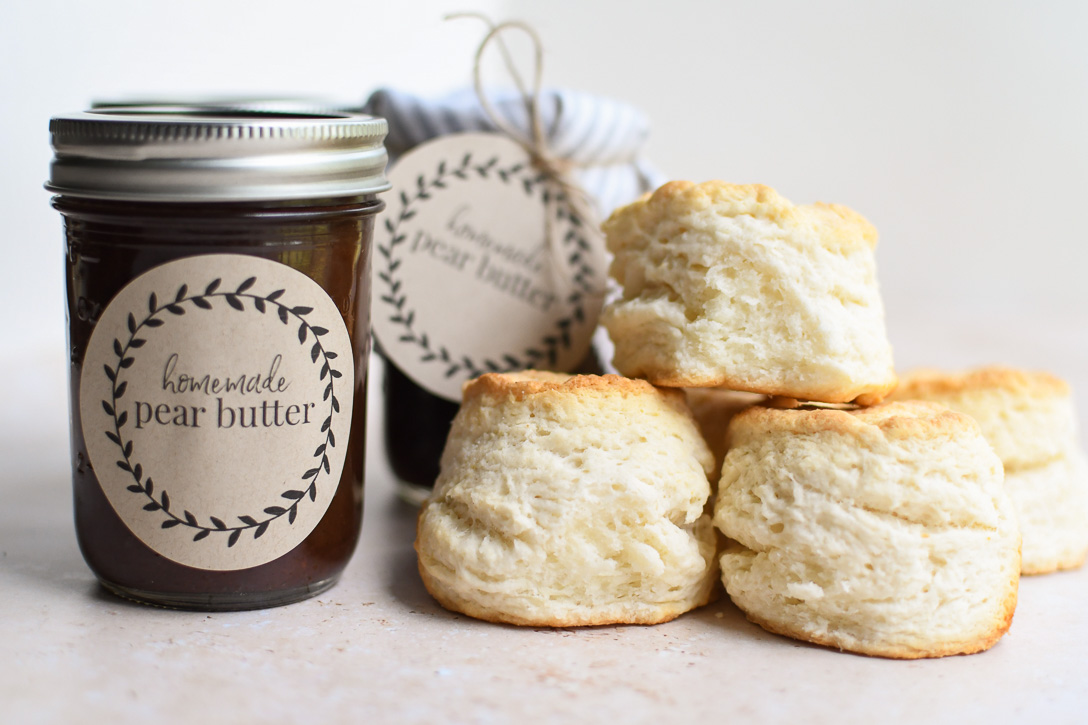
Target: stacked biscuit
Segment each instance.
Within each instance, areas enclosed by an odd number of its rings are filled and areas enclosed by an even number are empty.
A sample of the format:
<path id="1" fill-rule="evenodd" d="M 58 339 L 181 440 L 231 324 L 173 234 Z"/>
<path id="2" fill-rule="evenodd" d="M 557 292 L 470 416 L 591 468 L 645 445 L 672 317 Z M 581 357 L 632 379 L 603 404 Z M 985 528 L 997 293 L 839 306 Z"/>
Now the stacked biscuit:
<path id="1" fill-rule="evenodd" d="M 1022 574 L 1041 574 L 1081 566 L 1088 554 L 1088 459 L 1077 443 L 1077 423 L 1070 389 L 1065 382 L 1049 374 L 989 366 L 965 373 L 947 373 L 931 370 L 916 371 L 906 378 L 895 392 L 894 398 L 933 401 L 973 417 L 1004 466 L 1005 488 L 1012 501 L 1023 537 Z"/>
<path id="2" fill-rule="evenodd" d="M 767 187 L 675 182 L 613 215 L 605 225 L 616 278 L 624 285 L 623 297 L 606 311 L 603 321 L 617 345 L 616 368 L 660 385 L 713 386 L 815 402 L 821 405 L 754 406 L 732 417 L 713 519 L 728 541 L 720 562 L 726 590 L 752 620 L 775 632 L 854 651 L 894 657 L 936 656 L 985 650 L 1007 630 L 1015 605 L 1019 571 L 1019 537 L 1009 501 L 1002 488 L 1002 467 L 972 419 L 932 405 L 878 403 L 897 385 L 875 273 L 876 230 L 858 214 L 838 205 L 794 206 Z M 871 407 L 847 410 L 831 405 L 851 402 Z"/>
<path id="3" fill-rule="evenodd" d="M 612 274 L 623 287 L 623 297 L 605 310 L 602 320 L 616 346 L 614 365 L 624 374 L 664 386 L 717 387 L 833 403 L 877 403 L 897 384 L 876 278 L 874 254 L 876 230 L 859 215 L 840 205 L 793 206 L 767 186 L 670 182 L 651 195 L 615 212 L 603 225 L 613 255 Z"/>
<path id="4" fill-rule="evenodd" d="M 416 548 L 424 584 L 444 606 L 487 620 L 547 626 L 664 621 L 710 600 L 719 565 L 727 592 L 751 619 L 771 631 L 856 652 L 908 658 L 975 652 L 991 646 L 1008 629 L 1015 606 L 1020 570 L 1020 537 L 1001 462 L 974 418 L 932 403 L 881 401 L 897 385 L 875 273 L 876 230 L 861 216 L 837 204 L 793 205 L 765 186 L 673 182 L 613 214 L 604 227 L 622 297 L 606 308 L 602 320 L 617 347 L 613 365 L 625 376 L 487 375 L 468 384 L 447 444 L 434 494 L 421 511 Z M 719 559 L 711 524 L 710 481 L 720 477 L 712 521 L 726 538 Z M 678 388 L 683 388 L 710 447 L 706 445 Z"/>

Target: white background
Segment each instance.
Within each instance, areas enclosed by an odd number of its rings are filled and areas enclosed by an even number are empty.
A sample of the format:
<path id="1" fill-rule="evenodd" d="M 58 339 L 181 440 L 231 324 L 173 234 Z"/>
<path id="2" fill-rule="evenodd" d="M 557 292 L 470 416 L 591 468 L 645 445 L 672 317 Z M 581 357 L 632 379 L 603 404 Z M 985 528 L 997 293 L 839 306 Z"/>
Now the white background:
<path id="1" fill-rule="evenodd" d="M 647 154 L 669 177 L 767 183 L 797 203 L 821 200 L 847 204 L 867 216 L 881 232 L 878 260 L 892 338 L 902 367 L 1003 362 L 1046 368 L 1073 378 L 1088 360 L 1057 359 L 1040 345 L 1039 330 L 1057 325 L 1078 336 L 1088 315 L 1088 246 L 1082 222 L 1088 165 L 1088 4 L 1074 0 L 1031 3 L 981 0 L 893 2 L 723 2 L 680 0 L 666 4 L 615 0 L 592 2 L 415 2 L 194 0 L 183 5 L 131 0 L 43 0 L 7 4 L 0 27 L 2 248 L 0 280 L 4 357 L 43 347 L 63 356 L 62 224 L 41 186 L 49 171 L 48 117 L 111 96 L 221 94 L 322 96 L 355 103 L 383 84 L 433 94 L 467 82 L 481 27 L 470 20 L 443 22 L 445 12 L 478 8 L 497 18 L 523 18 L 536 26 L 546 45 L 545 82 L 611 95 L 643 107 L 655 125 Z M 1000 328 L 977 324 L 981 316 L 1002 321 Z M 970 346 L 933 344 L 974 338 Z"/>

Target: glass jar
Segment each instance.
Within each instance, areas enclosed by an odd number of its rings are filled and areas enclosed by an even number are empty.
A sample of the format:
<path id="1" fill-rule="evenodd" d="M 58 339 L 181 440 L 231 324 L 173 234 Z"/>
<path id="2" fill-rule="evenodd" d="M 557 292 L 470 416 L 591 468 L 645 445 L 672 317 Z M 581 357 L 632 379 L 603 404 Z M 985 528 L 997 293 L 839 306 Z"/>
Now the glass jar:
<path id="1" fill-rule="evenodd" d="M 383 207 L 386 122 L 380 118 L 348 114 L 294 114 L 124 108 L 57 117 L 50 123 L 56 154 L 48 187 L 65 222 L 73 484 L 77 537 L 85 559 L 105 588 L 121 596 L 157 605 L 210 610 L 248 609 L 280 605 L 310 597 L 334 585 L 353 552 L 361 526 L 369 320 L 370 242 L 374 217 Z"/>
<path id="2" fill-rule="evenodd" d="M 384 421 L 383 439 L 387 461 L 395 477 L 398 495 L 412 505 L 421 505 L 432 492 L 440 471 L 439 463 L 452 422 L 460 407 L 459 402 L 454 402 L 430 392 L 414 381 L 382 353 L 379 346 L 378 352 L 384 364 L 382 382 Z"/>

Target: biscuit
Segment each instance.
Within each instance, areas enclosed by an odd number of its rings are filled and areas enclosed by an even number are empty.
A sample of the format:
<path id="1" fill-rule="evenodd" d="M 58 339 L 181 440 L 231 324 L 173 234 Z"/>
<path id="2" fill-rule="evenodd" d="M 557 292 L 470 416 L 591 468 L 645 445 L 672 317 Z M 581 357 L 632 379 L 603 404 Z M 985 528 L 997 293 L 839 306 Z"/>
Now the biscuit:
<path id="1" fill-rule="evenodd" d="M 513 374 L 487 374 L 464 385 L 463 404 L 452 425 L 434 492 L 421 509 L 415 546 L 423 583 L 443 607 L 485 620 L 530 626 L 566 626 L 665 622 L 708 601 L 717 584 L 716 536 L 706 511 L 712 457 L 678 391 L 659 390 L 645 382 L 613 376 L 572 376 L 527 371 Z"/>
<path id="2" fill-rule="evenodd" d="M 731 598 L 752 620 L 772 632 L 857 653 L 894 658 L 935 657 L 981 651 L 993 645 L 1009 628 L 1017 600 L 1020 539 L 1012 506 L 1002 486 L 1002 466 L 972 419 L 932 403 L 889 403 L 859 410 L 750 408 L 732 420 L 731 443 L 722 471 L 713 522 L 729 539 L 721 559 L 723 581 Z"/>
<path id="3" fill-rule="evenodd" d="M 734 391 L 717 388 L 684 388 L 686 401 L 706 442 L 714 456 L 715 466 L 710 478 L 712 483 L 717 480 L 728 446 L 727 433 L 728 425 L 734 416 L 754 404 L 767 400 L 765 396 L 752 393 Z"/>
<path id="4" fill-rule="evenodd" d="M 731 185 L 717 180 L 700 184 L 676 181 L 613 213 L 603 226 L 613 259 L 611 274 L 623 287 L 622 297 L 607 306 L 601 318 L 615 345 L 614 366 L 623 374 L 666 386 L 717 387 L 831 403 L 876 404 L 896 383 L 875 268 L 876 229 L 860 215 L 843 206 L 823 203 L 795 206 L 764 185 Z"/>
<path id="5" fill-rule="evenodd" d="M 1004 465 L 1006 489 L 1017 513 L 1023 538 L 1022 574 L 1038 574 L 1079 567 L 1088 555 L 1088 464 L 1078 442 L 1076 416 L 1069 385 L 1050 374 L 992 366 L 958 374 L 929 370 L 917 370 L 906 377 L 892 397 L 898 400 L 916 399 L 933 401 L 973 417 Z"/>

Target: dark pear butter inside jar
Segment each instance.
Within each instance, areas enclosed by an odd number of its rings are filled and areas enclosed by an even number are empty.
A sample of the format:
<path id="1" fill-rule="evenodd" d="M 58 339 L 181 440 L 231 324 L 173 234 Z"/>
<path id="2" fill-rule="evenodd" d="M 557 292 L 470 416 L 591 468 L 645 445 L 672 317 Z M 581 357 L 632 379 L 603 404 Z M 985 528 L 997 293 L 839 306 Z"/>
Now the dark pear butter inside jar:
<path id="1" fill-rule="evenodd" d="M 85 559 L 105 588 L 123 597 L 164 606 L 212 610 L 248 609 L 280 605 L 311 597 L 335 584 L 356 546 L 362 518 L 367 361 L 369 350 L 370 245 L 374 217 L 384 206 L 375 194 L 386 190 L 385 119 L 363 115 L 220 111 L 192 108 L 115 108 L 53 118 L 50 127 L 55 156 L 48 185 L 65 223 L 72 460 L 76 533 Z"/>

